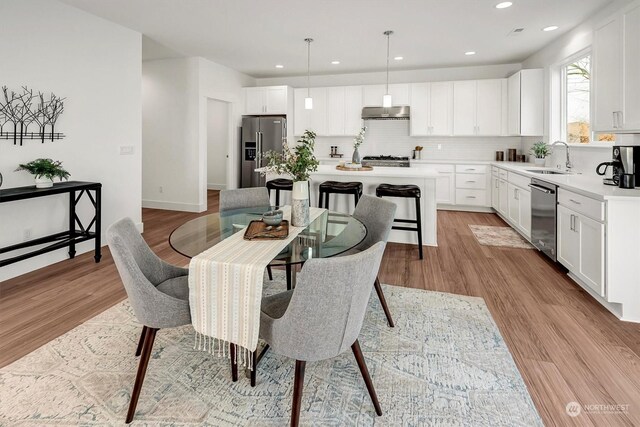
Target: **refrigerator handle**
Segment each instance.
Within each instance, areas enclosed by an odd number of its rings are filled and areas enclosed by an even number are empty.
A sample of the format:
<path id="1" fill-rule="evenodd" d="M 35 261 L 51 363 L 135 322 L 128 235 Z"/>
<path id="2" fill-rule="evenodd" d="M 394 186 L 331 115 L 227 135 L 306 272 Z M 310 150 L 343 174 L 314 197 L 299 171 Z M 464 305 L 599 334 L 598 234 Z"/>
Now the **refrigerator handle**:
<path id="1" fill-rule="evenodd" d="M 257 132 L 256 134 L 257 138 L 256 139 L 257 142 L 256 147 L 256 162 L 257 168 L 263 167 L 262 166 L 262 132 Z"/>

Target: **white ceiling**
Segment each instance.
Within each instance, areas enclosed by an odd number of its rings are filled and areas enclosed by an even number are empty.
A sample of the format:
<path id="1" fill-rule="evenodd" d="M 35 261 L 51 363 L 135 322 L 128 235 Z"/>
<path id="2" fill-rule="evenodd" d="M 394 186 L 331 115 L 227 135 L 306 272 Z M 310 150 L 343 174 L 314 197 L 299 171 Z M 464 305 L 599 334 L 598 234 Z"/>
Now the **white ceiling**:
<path id="1" fill-rule="evenodd" d="M 143 47 L 144 59 L 183 56 L 201 56 L 255 77 L 268 77 L 306 74 L 306 37 L 312 37 L 312 74 L 327 74 L 378 71 L 385 69 L 386 41 L 383 31 L 389 29 L 396 31 L 391 40 L 391 56 L 403 55 L 404 61 L 391 61 L 392 69 L 413 69 L 520 62 L 612 1 L 610 0 L 513 0 L 513 7 L 499 10 L 494 7 L 500 0 L 198 0 L 61 0 L 66 3 L 140 32 L 146 36 Z M 560 29 L 552 32 L 542 32 L 541 28 L 556 24 Z M 526 28 L 520 35 L 509 35 L 514 28 Z M 465 51 L 477 51 L 476 56 L 464 56 Z M 341 60 L 341 65 L 330 65 L 331 60 Z M 284 64 L 284 69 L 275 69 L 276 64 Z"/>

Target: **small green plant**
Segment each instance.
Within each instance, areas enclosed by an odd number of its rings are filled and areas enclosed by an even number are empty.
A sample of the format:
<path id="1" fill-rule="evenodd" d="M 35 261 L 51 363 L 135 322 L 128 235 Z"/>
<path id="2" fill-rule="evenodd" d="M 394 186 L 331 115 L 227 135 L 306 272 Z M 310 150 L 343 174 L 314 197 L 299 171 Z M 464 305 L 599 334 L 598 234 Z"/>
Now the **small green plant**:
<path id="1" fill-rule="evenodd" d="M 265 154 L 266 166 L 261 173 L 265 174 L 271 172 L 279 174 L 287 174 L 291 176 L 294 181 L 309 181 L 310 173 L 316 171 L 319 163 L 314 154 L 314 149 L 316 133 L 312 131 L 306 130 L 296 146 L 292 148 L 285 142 L 283 145 L 283 152 L 269 151 Z"/>
<path id="2" fill-rule="evenodd" d="M 366 131 L 367 128 L 366 127 L 362 127 L 360 131 L 356 137 L 354 139 L 354 149 L 358 149 L 359 146 L 364 142 L 364 138 Z"/>
<path id="3" fill-rule="evenodd" d="M 62 167 L 62 161 L 55 161 L 51 159 L 44 159 L 40 158 L 25 164 L 20 164 L 16 171 L 26 171 L 34 175 L 36 179 L 43 177 L 52 180 L 57 177 L 62 181 L 62 179 L 68 180 L 70 173 L 63 168 Z"/>
<path id="4" fill-rule="evenodd" d="M 547 144 L 542 141 L 537 141 L 539 142 L 534 143 L 530 150 L 530 151 L 535 157 L 539 159 L 543 159 L 550 155 L 552 151 L 551 150 L 551 149 Z"/>

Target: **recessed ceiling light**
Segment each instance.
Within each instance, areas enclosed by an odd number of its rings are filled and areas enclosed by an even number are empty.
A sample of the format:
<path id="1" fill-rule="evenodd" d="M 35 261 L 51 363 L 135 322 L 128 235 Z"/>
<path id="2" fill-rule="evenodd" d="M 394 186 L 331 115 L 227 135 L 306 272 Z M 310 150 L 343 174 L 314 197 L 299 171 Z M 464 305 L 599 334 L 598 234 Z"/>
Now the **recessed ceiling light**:
<path id="1" fill-rule="evenodd" d="M 336 60 L 332 61 L 331 60 L 331 64 L 336 65 L 340 64 L 340 61 Z"/>
<path id="2" fill-rule="evenodd" d="M 275 68 L 281 69 L 284 68 L 284 65 L 278 64 L 274 66 L 276 67 Z"/>
<path id="3" fill-rule="evenodd" d="M 394 60 L 399 61 L 404 59 L 403 56 L 398 56 L 394 57 Z"/>
<path id="4" fill-rule="evenodd" d="M 555 26 L 549 26 L 542 29 L 542 31 L 546 32 L 553 31 L 559 28 L 560 27 L 553 25 Z"/>
<path id="5" fill-rule="evenodd" d="M 505 2 L 498 3 L 494 8 L 501 9 L 507 8 L 513 5 L 513 3 L 509 1 L 505 1 Z"/>
<path id="6" fill-rule="evenodd" d="M 465 55 L 469 56 L 474 55 L 477 53 L 474 51 L 468 51 L 464 53 L 466 54 Z"/>

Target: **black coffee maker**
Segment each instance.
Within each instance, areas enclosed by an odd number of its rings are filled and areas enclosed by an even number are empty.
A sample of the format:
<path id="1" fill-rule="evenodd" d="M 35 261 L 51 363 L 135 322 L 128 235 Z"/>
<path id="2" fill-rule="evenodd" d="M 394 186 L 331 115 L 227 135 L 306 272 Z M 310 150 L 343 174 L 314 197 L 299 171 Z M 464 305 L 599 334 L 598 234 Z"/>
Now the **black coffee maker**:
<path id="1" fill-rule="evenodd" d="M 619 165 L 617 181 L 620 188 L 635 188 L 636 186 L 640 186 L 640 146 L 615 146 L 613 149 L 613 162 L 618 163 Z"/>

